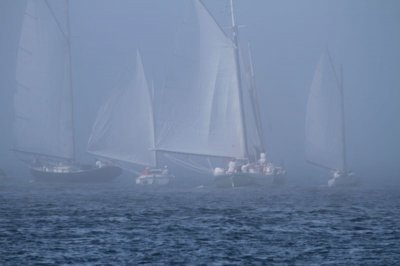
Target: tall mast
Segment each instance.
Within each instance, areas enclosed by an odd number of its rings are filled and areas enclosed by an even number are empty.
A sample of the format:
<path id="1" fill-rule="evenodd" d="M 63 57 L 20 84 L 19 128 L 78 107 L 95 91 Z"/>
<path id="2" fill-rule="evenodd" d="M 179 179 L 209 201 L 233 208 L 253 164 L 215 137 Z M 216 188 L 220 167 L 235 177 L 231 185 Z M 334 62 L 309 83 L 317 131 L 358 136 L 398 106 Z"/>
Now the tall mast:
<path id="1" fill-rule="evenodd" d="M 347 170 L 347 166 L 346 147 L 346 136 L 345 131 L 346 133 L 345 126 L 345 117 L 344 98 L 344 89 L 343 82 L 344 84 L 343 77 L 343 68 L 341 64 L 340 69 L 340 99 L 341 108 L 342 136 L 342 150 L 343 166 L 345 173 Z"/>
<path id="2" fill-rule="evenodd" d="M 69 71 L 70 89 L 71 109 L 71 114 L 72 134 L 72 138 L 73 148 L 72 146 L 73 152 L 73 161 L 75 161 L 76 157 L 76 150 L 75 137 L 74 106 L 74 95 L 72 83 L 72 71 L 71 42 L 71 36 L 69 8 L 69 0 L 65 0 L 66 11 L 67 35 L 68 56 L 69 66 Z"/>
<path id="3" fill-rule="evenodd" d="M 156 123 L 155 125 L 156 119 L 154 109 L 155 104 L 154 82 L 152 79 L 151 87 L 151 91 L 149 91 L 151 100 L 151 107 L 150 105 L 151 113 L 152 122 L 153 138 L 153 142 L 154 146 L 156 146 Z M 154 149 L 154 156 L 155 162 L 154 160 L 154 165 L 157 169 L 158 165 L 158 153 L 157 149 Z M 152 147 L 155 148 L 157 148 L 156 147 Z"/>
<path id="4" fill-rule="evenodd" d="M 235 52 L 235 58 L 237 78 L 239 91 L 240 109 L 242 123 L 243 129 L 242 127 L 243 133 L 243 140 L 245 151 L 245 157 L 247 158 L 249 157 L 249 153 L 247 140 L 246 123 L 244 112 L 243 101 L 243 93 L 241 76 L 241 72 L 239 56 L 238 35 L 238 28 L 235 22 L 234 12 L 233 5 L 233 0 L 230 0 L 231 17 L 231 21 L 233 34 L 233 39 L 235 47 L 234 46 Z"/>
<path id="5" fill-rule="evenodd" d="M 330 64 L 335 77 L 335 79 L 339 88 L 340 99 L 341 119 L 341 124 L 342 130 L 341 134 L 342 144 L 342 156 L 343 170 L 347 172 L 347 163 L 346 152 L 345 125 L 345 120 L 344 103 L 344 99 L 343 78 L 343 68 L 341 64 L 340 69 L 339 77 L 334 66 L 333 61 L 328 48 L 327 47 L 327 52 Z"/>

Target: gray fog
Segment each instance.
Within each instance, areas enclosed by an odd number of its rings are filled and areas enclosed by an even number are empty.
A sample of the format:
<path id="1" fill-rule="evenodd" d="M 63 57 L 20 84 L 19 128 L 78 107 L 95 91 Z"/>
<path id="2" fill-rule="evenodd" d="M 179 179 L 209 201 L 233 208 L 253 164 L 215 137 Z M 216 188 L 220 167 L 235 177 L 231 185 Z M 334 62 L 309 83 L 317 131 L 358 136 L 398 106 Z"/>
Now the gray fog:
<path id="1" fill-rule="evenodd" d="M 343 65 L 347 136 L 348 164 L 361 178 L 371 180 L 382 179 L 395 183 L 400 169 L 400 21 L 400 2 L 396 0 L 338 0 L 334 1 L 322 0 L 251 0 L 235 0 L 235 9 L 241 40 L 251 43 L 255 67 L 256 82 L 260 94 L 261 110 L 266 132 L 266 141 L 269 153 L 275 161 L 284 161 L 290 180 L 308 179 L 313 182 L 326 182 L 320 171 L 304 160 L 304 129 L 306 104 L 310 86 L 319 57 L 328 47 L 335 63 Z M 156 88 L 161 88 L 166 78 L 177 30 L 189 10 L 186 0 L 71 0 L 72 63 L 76 121 L 78 159 L 89 162 L 93 158 L 85 153 L 86 145 L 97 110 L 109 94 L 112 88 L 134 70 L 136 49 L 141 50 L 148 79 L 153 80 Z M 13 94 L 15 86 L 16 56 L 25 4 L 24 0 L 1 0 L 0 8 L 0 168 L 17 176 L 23 175 L 26 169 L 11 150 L 13 141 Z M 222 25 L 228 25 L 228 11 L 226 1 L 203 0 L 205 5 Z"/>

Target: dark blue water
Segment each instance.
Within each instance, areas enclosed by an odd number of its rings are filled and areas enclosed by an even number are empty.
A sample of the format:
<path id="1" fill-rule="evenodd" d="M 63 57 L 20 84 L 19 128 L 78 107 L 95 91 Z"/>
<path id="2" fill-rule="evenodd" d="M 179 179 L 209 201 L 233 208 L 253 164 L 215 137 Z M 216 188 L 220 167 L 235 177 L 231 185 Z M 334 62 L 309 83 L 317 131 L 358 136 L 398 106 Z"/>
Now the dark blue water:
<path id="1" fill-rule="evenodd" d="M 331 264 L 393 265 L 400 264 L 400 194 L 398 189 L 358 189 L 335 190 L 324 188 L 290 188 L 276 189 L 256 188 L 226 189 L 200 188 L 160 188 L 140 189 L 128 184 L 58 186 L 32 184 L 0 186 L 0 265 L 55 264 L 136 264 L 140 263 L 157 264 L 305 264 Z"/>

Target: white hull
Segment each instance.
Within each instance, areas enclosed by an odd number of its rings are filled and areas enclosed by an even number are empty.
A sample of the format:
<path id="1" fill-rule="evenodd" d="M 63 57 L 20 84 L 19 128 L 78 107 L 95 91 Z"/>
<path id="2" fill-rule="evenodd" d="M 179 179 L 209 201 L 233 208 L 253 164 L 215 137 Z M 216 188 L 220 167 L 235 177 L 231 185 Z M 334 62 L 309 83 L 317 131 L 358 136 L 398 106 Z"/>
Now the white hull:
<path id="1" fill-rule="evenodd" d="M 340 175 L 342 176 L 332 177 L 328 182 L 328 186 L 331 187 L 350 187 L 357 186 L 359 183 L 357 178 L 353 175 Z"/>
<path id="2" fill-rule="evenodd" d="M 136 180 L 136 184 L 139 185 L 155 185 L 159 186 L 168 185 L 174 177 L 174 176 L 167 174 L 168 175 L 160 174 L 149 174 L 147 175 L 140 175 Z"/>

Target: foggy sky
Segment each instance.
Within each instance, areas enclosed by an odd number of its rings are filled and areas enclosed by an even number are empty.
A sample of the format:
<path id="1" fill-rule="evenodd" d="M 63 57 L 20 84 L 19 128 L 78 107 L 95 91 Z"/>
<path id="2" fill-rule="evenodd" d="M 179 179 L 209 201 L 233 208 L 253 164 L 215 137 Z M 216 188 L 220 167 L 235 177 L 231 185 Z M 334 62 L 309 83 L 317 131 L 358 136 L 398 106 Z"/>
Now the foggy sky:
<path id="1" fill-rule="evenodd" d="M 269 152 L 275 161 L 284 160 L 291 179 L 306 175 L 318 175 L 318 170 L 304 161 L 304 126 L 306 103 L 309 89 L 317 62 L 322 52 L 328 47 L 337 66 L 343 64 L 347 136 L 349 165 L 358 175 L 370 178 L 376 177 L 381 170 L 385 176 L 395 176 L 400 170 L 400 28 L 400 2 L 396 0 L 302 0 L 234 0 L 238 24 L 244 25 L 240 29 L 240 38 L 251 43 L 253 52 L 257 87 L 261 96 L 262 114 L 266 130 L 266 140 Z M 186 0 L 71 0 L 72 62 L 76 107 L 78 159 L 91 160 L 85 152 L 86 144 L 97 110 L 115 85 L 133 74 L 136 48 L 141 48 L 146 73 L 149 80 L 154 80 L 155 87 L 161 87 L 164 81 L 178 28 L 188 10 Z M 0 167 L 12 172 L 21 167 L 12 151 L 12 99 L 15 86 L 15 72 L 16 56 L 25 2 L 21 0 L 0 0 Z M 205 4 L 219 22 L 228 26 L 227 19 L 226 1 L 203 0 Z"/>

